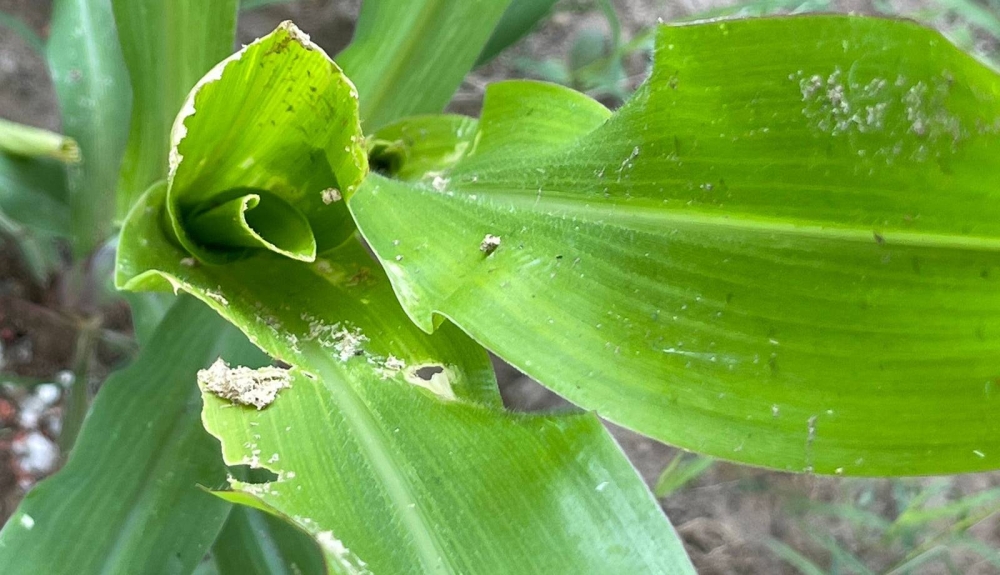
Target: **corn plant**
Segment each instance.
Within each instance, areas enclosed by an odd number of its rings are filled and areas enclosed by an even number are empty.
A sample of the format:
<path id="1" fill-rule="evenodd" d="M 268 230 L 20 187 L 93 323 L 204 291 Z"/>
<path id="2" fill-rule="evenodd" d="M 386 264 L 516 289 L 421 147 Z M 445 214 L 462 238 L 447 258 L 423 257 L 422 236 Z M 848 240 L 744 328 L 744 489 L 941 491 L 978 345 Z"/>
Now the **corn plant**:
<path id="1" fill-rule="evenodd" d="M 64 470 L 32 491 L 0 534 L 3 573 L 693 573 L 682 545 L 653 498 L 597 417 L 710 457 L 802 473 L 872 476 L 960 473 L 997 468 L 1000 461 L 997 352 L 1000 347 L 1000 208 L 994 200 L 1000 179 L 1000 77 L 934 32 L 909 22 L 848 16 L 811 16 L 719 21 L 657 28 L 652 74 L 616 112 L 567 87 L 514 80 L 489 86 L 479 119 L 439 113 L 513 5 L 507 0 L 388 0 L 364 3 L 352 45 L 332 59 L 291 22 L 227 57 L 238 5 L 232 0 L 56 0 L 56 22 L 72 18 L 72 33 L 50 39 L 51 59 L 70 58 L 77 73 L 56 76 L 61 92 L 90 89 L 86 113 L 67 125 L 84 159 L 69 199 L 74 211 L 118 210 L 116 286 L 130 292 L 183 293 L 162 317 L 139 309 L 141 352 L 133 364 L 112 376 L 99 393 Z M 487 349 L 579 406 L 574 412 L 523 415 L 502 407 Z M 84 253 L 113 233 L 107 226 L 88 225 L 77 234 Z M 131 102 L 130 131 L 123 137 L 124 103 Z"/>

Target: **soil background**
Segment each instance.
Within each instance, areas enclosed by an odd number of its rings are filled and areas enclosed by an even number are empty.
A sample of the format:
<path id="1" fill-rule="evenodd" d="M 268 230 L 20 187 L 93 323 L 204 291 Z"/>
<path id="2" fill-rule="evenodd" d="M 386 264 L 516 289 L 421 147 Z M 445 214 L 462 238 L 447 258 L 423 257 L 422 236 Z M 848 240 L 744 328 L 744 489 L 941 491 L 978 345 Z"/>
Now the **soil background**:
<path id="1" fill-rule="evenodd" d="M 840 479 L 782 473 L 716 462 L 709 469 L 660 502 L 684 541 L 700 574 L 777 574 L 798 572 L 774 552 L 768 542 L 780 540 L 831 572 L 850 572 L 821 541 L 829 536 L 874 572 L 887 570 L 920 543 L 884 539 L 849 512 L 858 509 L 892 521 L 913 496 L 934 485 L 933 503 L 944 506 L 1000 485 L 1000 472 L 937 478 L 901 479 Z M 56 440 L 59 432 L 61 384 L 73 377 L 76 328 L 61 313 L 81 283 L 62 279 L 43 286 L 32 280 L 11 243 L 0 245 L 0 381 L 52 382 L 44 397 L 19 382 L 0 385 L 0 523 L 7 518 L 27 489 L 58 466 Z M 496 60 L 471 74 L 460 88 L 449 109 L 477 115 L 485 86 L 492 81 L 516 77 L 552 78 L 584 35 L 609 35 L 609 21 L 591 1 L 562 0 L 551 18 Z M 17 36 L 0 26 L 0 117 L 57 131 L 61 122 L 44 61 Z M 292 19 L 332 54 L 349 42 L 360 0 L 302 0 L 242 13 L 237 40 L 245 44 L 266 33 L 282 20 Z M 624 42 L 638 36 L 659 20 L 673 21 L 729 5 L 730 0 L 615 0 Z M 567 409 L 568 403 L 498 360 L 497 365 L 502 394 L 510 409 L 529 411 Z M 610 429 L 645 480 L 651 485 L 679 451 L 609 424 Z M 614 91 L 599 86 L 591 92 L 613 107 L 644 78 L 649 54 L 639 49 L 626 57 Z M 953 567 L 944 562 L 927 563 L 912 573 L 1000 573 L 1000 568 L 962 547 L 944 545 Z M 0 0 L 0 11 L 16 15 L 45 38 L 51 8 L 49 0 Z M 841 0 L 826 5 L 832 10 L 867 13 L 886 8 L 912 14 L 923 7 L 918 0 L 875 5 L 875 0 Z M 123 357 L 119 347 L 99 347 L 96 361 L 84 375 L 96 385 Z M 98 302 L 108 318 L 104 329 L 127 336 L 130 331 L 127 308 L 120 302 Z M 995 514 L 977 523 L 968 534 L 996 550 L 1000 548 L 1000 523 Z M 995 39 L 973 35 L 972 47 L 985 54 L 996 53 Z M 30 409 L 37 420 L 30 434 L 23 426 L 23 414 Z M 948 19 L 935 23 L 948 29 Z M 949 528 L 947 519 L 938 529 Z"/>

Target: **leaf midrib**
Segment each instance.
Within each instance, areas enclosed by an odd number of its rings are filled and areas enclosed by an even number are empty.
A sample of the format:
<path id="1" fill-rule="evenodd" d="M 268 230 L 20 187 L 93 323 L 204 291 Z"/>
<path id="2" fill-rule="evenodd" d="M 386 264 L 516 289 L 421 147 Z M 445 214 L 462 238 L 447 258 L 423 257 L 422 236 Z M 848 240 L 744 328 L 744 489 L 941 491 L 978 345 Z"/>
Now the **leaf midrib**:
<path id="1" fill-rule="evenodd" d="M 426 193 L 439 197 L 444 201 L 462 201 L 480 206 L 488 199 L 497 198 L 502 200 L 494 204 L 528 210 L 543 217 L 554 217 L 551 212 L 561 212 L 591 223 L 607 224 L 639 231 L 656 225 L 671 224 L 677 227 L 712 229 L 726 229 L 809 239 L 823 239 L 860 244 L 890 243 L 894 246 L 917 247 L 977 251 L 1000 252 L 1000 236 L 965 235 L 936 232 L 917 232 L 901 230 L 886 226 L 836 225 L 814 220 L 793 221 L 787 218 L 768 218 L 737 212 L 714 213 L 703 210 L 663 208 L 633 203 L 602 204 L 599 199 L 575 197 L 565 192 L 545 189 L 540 197 L 529 191 L 492 189 L 488 191 L 476 190 L 476 201 L 464 192 L 449 196 L 425 186 L 421 186 Z"/>
<path id="2" fill-rule="evenodd" d="M 413 535 L 413 547 L 419 557 L 424 573 L 447 572 L 444 566 L 447 555 L 443 547 L 437 540 L 428 520 L 423 514 L 410 484 L 405 475 L 398 470 L 402 467 L 395 459 L 384 432 L 375 420 L 372 411 L 362 397 L 346 380 L 350 378 L 346 371 L 333 366 L 321 365 L 327 362 L 319 362 L 317 374 L 331 397 L 318 394 L 320 401 L 332 401 L 330 409 L 342 413 L 346 422 L 354 429 L 354 434 L 359 446 L 365 453 L 374 473 L 380 478 L 389 498 L 394 504 L 404 525 L 408 526 L 408 532 Z M 329 357 L 316 351 L 319 357 Z M 308 350 L 302 355 L 311 355 Z"/>

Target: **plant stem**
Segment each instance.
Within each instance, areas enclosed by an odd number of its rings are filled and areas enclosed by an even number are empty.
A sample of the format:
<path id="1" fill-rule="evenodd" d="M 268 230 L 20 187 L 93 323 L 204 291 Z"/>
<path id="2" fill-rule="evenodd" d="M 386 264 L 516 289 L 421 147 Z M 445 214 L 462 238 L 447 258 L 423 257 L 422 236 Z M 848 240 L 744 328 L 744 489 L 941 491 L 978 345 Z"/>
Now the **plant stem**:
<path id="1" fill-rule="evenodd" d="M 88 373 L 92 356 L 101 332 L 102 319 L 98 316 L 83 321 L 77 339 L 73 365 L 74 380 L 68 391 L 64 404 L 62 428 L 59 439 L 60 446 L 64 458 L 68 455 L 84 422 L 89 406 Z"/>
<path id="2" fill-rule="evenodd" d="M 4 151 L 17 156 L 36 157 L 50 157 L 65 163 L 78 163 L 81 159 L 79 146 L 74 139 L 57 133 L 0 119 L 0 151 Z"/>

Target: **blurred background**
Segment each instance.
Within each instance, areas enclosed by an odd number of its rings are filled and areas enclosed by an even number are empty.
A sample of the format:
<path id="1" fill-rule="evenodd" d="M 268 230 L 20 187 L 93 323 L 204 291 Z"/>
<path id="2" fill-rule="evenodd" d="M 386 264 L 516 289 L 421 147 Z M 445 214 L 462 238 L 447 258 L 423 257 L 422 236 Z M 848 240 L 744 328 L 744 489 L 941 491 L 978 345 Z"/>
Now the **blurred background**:
<path id="1" fill-rule="evenodd" d="M 841 479 L 789 474 L 727 464 L 677 450 L 609 425 L 628 456 L 647 482 L 679 532 L 700 573 L 853 573 L 1000 574 L 1000 472 L 958 476 L 896 479 Z M 0 524 L 7 518 L 27 491 L 61 464 L 59 437 L 63 426 L 65 390 L 78 380 L 96 390 L 105 376 L 136 353 L 128 308 L 108 284 L 114 256 L 111 246 L 97 252 L 84 266 L 71 266 L 68 251 L 11 222 L 0 211 Z M 531 34 L 467 78 L 450 105 L 450 111 L 478 115 L 486 85 L 497 80 L 528 77 L 563 84 L 586 92 L 614 109 L 644 80 L 650 63 L 653 27 L 658 24 L 709 18 L 811 12 L 850 12 L 912 18 L 941 30 L 955 43 L 996 68 L 1000 65 L 1000 0 L 613 0 L 561 0 Z M 0 118 L 59 131 L 60 121 L 55 95 L 39 45 L 49 32 L 50 0 L 0 0 Z M 238 39 L 246 44 L 290 18 L 332 55 L 350 41 L 360 0 L 243 0 Z M 566 402 L 498 360 L 498 375 L 505 401 L 512 410 L 531 411 L 571 408 Z M 101 317 L 99 325 L 81 318 Z"/>

